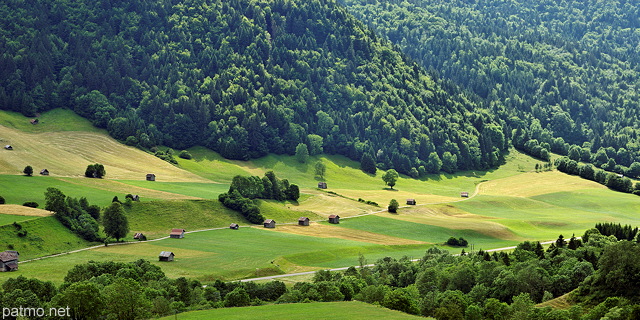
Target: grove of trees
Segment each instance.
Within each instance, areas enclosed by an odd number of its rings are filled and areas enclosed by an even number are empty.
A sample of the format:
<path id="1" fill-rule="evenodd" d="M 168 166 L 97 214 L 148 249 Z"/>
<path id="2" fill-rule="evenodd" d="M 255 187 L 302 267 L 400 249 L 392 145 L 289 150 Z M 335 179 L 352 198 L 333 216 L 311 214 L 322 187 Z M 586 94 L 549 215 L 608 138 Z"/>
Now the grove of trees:
<path id="1" fill-rule="evenodd" d="M 85 240 L 92 241 L 98 241 L 102 238 L 99 233 L 100 207 L 96 205 L 90 205 L 85 197 L 79 199 L 68 197 L 57 188 L 49 187 L 45 193 L 45 209 L 53 212 L 55 217 L 65 226 Z"/>
<path id="2" fill-rule="evenodd" d="M 297 201 L 300 196 L 300 192 L 299 188 L 296 184 L 292 184 L 286 179 L 279 179 L 273 171 L 268 171 L 263 178 L 256 176 L 251 176 L 247 177 L 238 175 L 233 178 L 228 192 L 220 194 L 218 198 L 221 203 L 227 207 L 240 212 L 249 222 L 256 224 L 262 223 L 266 218 L 261 214 L 259 207 L 254 203 L 254 199 L 271 199 L 279 201 L 283 201 L 288 200 L 293 201 Z"/>

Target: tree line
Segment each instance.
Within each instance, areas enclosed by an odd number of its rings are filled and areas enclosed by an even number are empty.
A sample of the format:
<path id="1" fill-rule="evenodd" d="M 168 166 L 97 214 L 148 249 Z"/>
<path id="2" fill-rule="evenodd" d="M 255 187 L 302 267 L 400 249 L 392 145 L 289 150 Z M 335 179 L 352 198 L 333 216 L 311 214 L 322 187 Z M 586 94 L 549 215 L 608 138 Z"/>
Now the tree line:
<path id="1" fill-rule="evenodd" d="M 632 180 L 622 174 L 607 172 L 605 170 L 597 168 L 590 164 L 581 164 L 567 157 L 563 157 L 556 159 L 555 164 L 558 170 L 573 175 L 578 175 L 583 178 L 597 182 L 613 190 L 640 195 L 640 183 L 633 184 Z"/>
<path id="2" fill-rule="evenodd" d="M 45 209 L 54 213 L 54 217 L 70 230 L 85 240 L 93 242 L 100 241 L 107 241 L 107 237 L 111 237 L 117 241 L 126 237 L 129 231 L 128 220 L 125 214 L 124 209 L 120 202 L 115 198 L 111 205 L 103 209 L 96 205 L 90 205 L 85 197 L 78 199 L 66 196 L 63 192 L 56 188 L 48 187 L 45 193 Z M 100 232 L 100 222 L 103 226 L 103 233 Z M 127 198 L 126 204 L 129 205 L 132 200 Z"/>
<path id="3" fill-rule="evenodd" d="M 311 155 L 317 153 L 340 154 L 357 161 L 366 153 L 372 156 L 376 165 L 384 169 L 393 168 L 404 174 L 423 175 L 429 172 L 484 169 L 501 164 L 508 142 L 504 122 L 491 115 L 478 99 L 450 83 L 433 77 L 333 1 L 197 0 L 108 2 L 56 0 L 26 0 L 0 3 L 0 23 L 6 26 L 0 34 L 0 108 L 31 116 L 53 108 L 69 108 L 108 131 L 114 138 L 145 148 L 162 145 L 180 150 L 196 145 L 207 146 L 227 158 L 247 160 L 271 153 L 293 155 L 298 147 L 306 146 Z"/>

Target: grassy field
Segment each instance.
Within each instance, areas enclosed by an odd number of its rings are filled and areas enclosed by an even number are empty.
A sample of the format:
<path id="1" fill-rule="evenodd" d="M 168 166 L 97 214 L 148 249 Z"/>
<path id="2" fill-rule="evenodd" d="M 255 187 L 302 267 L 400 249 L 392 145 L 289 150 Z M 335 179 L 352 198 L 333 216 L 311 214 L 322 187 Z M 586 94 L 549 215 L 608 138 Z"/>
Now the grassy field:
<path id="1" fill-rule="evenodd" d="M 19 215 L 5 214 L 0 214 L 0 226 L 11 224 L 15 222 L 20 222 L 33 219 L 35 218 L 32 216 Z"/>
<path id="2" fill-rule="evenodd" d="M 7 250 L 16 250 L 20 252 L 20 260 L 22 261 L 42 256 L 60 253 L 87 247 L 90 243 L 81 239 L 72 233 L 53 217 L 44 217 L 22 221 L 18 221 L 20 226 L 20 231 L 26 231 L 26 236 L 22 237 L 18 236 L 18 229 L 14 226 L 12 221 L 8 224 L 0 226 L 0 251 Z M 18 276 L 14 274 L 11 276 Z"/>
<path id="3" fill-rule="evenodd" d="M 321 320 L 329 318 L 338 320 L 339 319 L 351 320 L 360 319 L 366 320 L 383 318 L 388 320 L 403 319 L 424 319 L 426 318 L 411 315 L 397 311 L 356 301 L 349 302 L 302 303 L 298 304 L 281 304 L 252 307 L 228 308 L 198 311 L 183 313 L 177 315 L 178 319 L 188 320 L 223 319 L 272 319 L 276 320 L 285 319 L 316 319 Z M 176 316 L 171 316 L 160 319 L 170 320 L 175 319 Z"/>
<path id="4" fill-rule="evenodd" d="M 144 180 L 147 173 L 156 173 L 158 181 L 172 181 L 207 182 L 203 178 L 172 165 L 152 155 L 135 148 L 123 145 L 108 136 L 102 130 L 90 129 L 91 125 L 88 121 L 80 118 L 68 110 L 54 110 L 42 115 L 42 124 L 32 125 L 24 117 L 19 121 L 15 120 L 18 115 L 0 111 L 0 143 L 4 145 L 9 144 L 13 146 L 14 150 L 0 150 L 3 154 L 0 158 L 0 174 L 20 174 L 26 165 L 31 165 L 37 174 L 42 169 L 47 168 L 52 176 L 82 177 L 88 164 L 99 163 L 104 164 L 109 179 L 119 179 Z M 48 125 L 50 121 L 57 125 Z"/>
<path id="5" fill-rule="evenodd" d="M 52 215 L 52 212 L 45 210 L 41 208 L 33 208 L 25 206 L 13 204 L 5 204 L 0 206 L 0 214 L 4 215 L 25 216 L 25 220 L 34 217 L 43 217 Z"/>
<path id="6" fill-rule="evenodd" d="M 75 265 L 91 260 L 128 262 L 143 258 L 159 265 L 168 276 L 174 278 L 182 276 L 196 278 L 206 283 L 219 279 L 227 280 L 338 267 L 358 264 L 358 255 L 363 254 L 371 261 L 387 256 L 401 257 L 405 255 L 413 257 L 421 257 L 430 245 L 426 244 L 392 245 L 384 245 L 344 239 L 309 236 L 266 230 L 260 227 L 244 227 L 237 230 L 224 229 L 189 233 L 182 239 L 168 239 L 123 245 L 114 245 L 20 264 L 20 274 L 60 283 L 68 270 Z M 173 251 L 176 257 L 174 262 L 167 263 L 157 262 L 160 251 Z M 15 274 L 0 274 L 0 282 L 4 279 L 15 276 Z"/>
<path id="7" fill-rule="evenodd" d="M 208 282 L 217 278 L 232 279 L 354 265 L 362 253 L 371 263 L 383 256 L 420 258 L 428 247 L 444 243 L 450 237 L 464 237 L 479 250 L 513 245 L 524 240 L 553 240 L 559 235 L 581 234 L 596 223 L 604 221 L 636 224 L 636 214 L 640 209 L 639 197 L 611 191 L 596 183 L 557 172 L 534 173 L 533 168 L 539 161 L 515 151 L 508 154 L 506 165 L 487 171 L 472 171 L 455 174 L 431 175 L 419 180 L 401 176 L 393 190 L 386 188 L 381 178 L 383 171 L 371 176 L 359 170 L 359 163 L 340 156 L 314 156 L 305 164 L 298 163 L 294 157 L 273 155 L 245 162 L 224 159 L 214 152 L 201 147 L 191 148 L 192 160 L 178 159 L 179 166 L 173 166 L 141 150 L 122 145 L 68 110 L 54 110 L 40 116 L 41 124 L 32 125 L 18 113 L 0 112 L 0 139 L 16 148 L 12 151 L 0 150 L 0 194 L 12 205 L 34 200 L 44 207 L 44 193 L 47 187 L 55 187 L 72 197 L 87 197 L 90 203 L 106 207 L 114 196 L 124 199 L 125 194 L 139 194 L 142 200 L 127 211 L 131 234 L 142 231 L 151 239 L 165 237 L 171 228 L 183 228 L 189 231 L 227 227 L 232 221 L 243 225 L 240 231 L 218 230 L 192 233 L 182 240 L 169 239 L 125 246 L 112 246 L 24 264 L 20 268 L 20 274 L 59 281 L 73 265 L 91 260 L 133 261 L 139 257 L 155 261 L 160 250 L 176 251 L 177 261 L 161 265 L 170 277 L 189 276 Z M 261 175 L 272 169 L 277 176 L 300 186 L 302 194 L 298 202 L 257 201 L 263 215 L 277 221 L 279 226 L 273 231 L 259 227 L 243 228 L 249 224 L 238 214 L 221 206 L 216 199 L 219 193 L 226 192 L 233 175 Z M 61 227 L 53 218 L 32 219 L 27 217 L 20 222 L 30 226 L 29 234 L 39 238 L 17 238 L 11 225 L 5 226 L 0 245 L 12 245 L 29 258 L 87 246 Z M 103 163 L 108 171 L 105 179 L 91 179 L 80 177 L 88 163 Z M 316 189 L 319 178 L 314 176 L 314 163 L 321 160 L 326 166 L 328 190 Z M 19 174 L 27 163 L 37 169 L 47 167 L 53 175 L 28 177 Z M 384 211 L 391 199 L 396 199 L 403 205 L 396 215 Z M 308 227 L 299 227 L 294 224 L 301 215 L 318 222 Z M 340 225 L 331 225 L 325 222 L 329 214 L 338 214 L 343 218 Z M 0 215 L 0 224 L 9 224 L 22 218 Z M 157 174 L 158 182 L 144 181 L 144 175 L 151 172 Z M 407 197 L 417 199 L 417 206 L 403 206 Z M 358 202 L 358 198 L 377 202 L 379 207 Z M 471 198 L 459 198 L 462 191 L 470 192 Z M 456 254 L 461 248 L 447 248 Z"/>
<path id="8" fill-rule="evenodd" d="M 232 223 L 238 223 L 241 225 L 247 225 L 248 223 L 240 214 L 223 206 L 218 200 L 176 200 L 172 201 L 159 201 L 143 202 L 139 203 L 133 202 L 131 208 L 126 210 L 130 228 L 130 240 L 135 232 L 141 232 L 145 234 L 148 239 L 153 239 L 168 236 L 172 228 L 180 228 L 189 231 L 223 227 L 227 227 Z"/>
<path id="9" fill-rule="evenodd" d="M 372 233 L 404 238 L 435 244 L 443 244 L 452 236 L 457 238 L 463 237 L 477 248 L 482 248 L 486 249 L 503 247 L 517 244 L 520 241 L 510 238 L 502 239 L 498 237 L 502 234 L 488 235 L 480 233 L 471 228 L 467 229 L 456 229 L 441 227 L 424 223 L 416 223 L 388 217 L 389 213 L 384 216 L 379 216 L 373 215 L 350 219 L 345 219 L 341 220 L 340 226 L 346 228 L 367 231 Z M 447 248 L 457 253 L 462 249 L 444 246 L 443 248 Z"/>

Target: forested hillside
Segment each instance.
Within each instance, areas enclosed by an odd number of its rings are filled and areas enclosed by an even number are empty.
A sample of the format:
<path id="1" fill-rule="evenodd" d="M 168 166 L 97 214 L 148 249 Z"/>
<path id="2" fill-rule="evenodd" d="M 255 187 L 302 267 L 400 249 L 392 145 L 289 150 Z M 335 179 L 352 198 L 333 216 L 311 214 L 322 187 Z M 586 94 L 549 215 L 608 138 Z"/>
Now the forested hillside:
<path id="1" fill-rule="evenodd" d="M 181 149 L 196 145 L 205 145 L 233 160 L 259 157 L 268 153 L 293 154 L 300 143 L 306 144 L 311 155 L 323 152 L 345 155 L 358 161 L 366 153 L 375 157 L 378 165 L 416 176 L 427 172 L 450 171 L 494 166 L 501 161 L 501 153 L 508 145 L 502 125 L 473 99 L 454 86 L 434 80 L 414 63 L 409 61 L 333 1 L 323 0 L 248 0 L 110 1 L 29 0 L 1 2 L 0 10 L 0 108 L 18 111 L 30 116 L 42 111 L 58 107 L 67 107 L 92 120 L 96 126 L 106 128 L 115 138 L 144 147 L 163 145 Z"/>
<path id="2" fill-rule="evenodd" d="M 637 89 L 640 84 L 640 8 L 636 1 L 625 0 L 617 1 L 570 1 L 432 0 L 383 1 L 373 0 L 341 0 L 355 16 L 364 21 L 401 48 L 405 53 L 423 66 L 467 88 L 487 101 L 494 113 L 507 122 L 509 129 L 522 129 L 515 135 L 514 145 L 542 158 L 546 157 L 550 151 L 568 155 L 575 160 L 589 161 L 608 170 L 622 171 L 640 158 L 638 139 L 640 114 L 640 98 Z"/>

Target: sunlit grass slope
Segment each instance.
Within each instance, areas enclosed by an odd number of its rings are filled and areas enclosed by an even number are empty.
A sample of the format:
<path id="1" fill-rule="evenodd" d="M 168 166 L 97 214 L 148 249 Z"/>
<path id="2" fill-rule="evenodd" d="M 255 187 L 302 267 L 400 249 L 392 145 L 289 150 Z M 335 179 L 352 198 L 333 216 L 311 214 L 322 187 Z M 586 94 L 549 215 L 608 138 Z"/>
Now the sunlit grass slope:
<path id="1" fill-rule="evenodd" d="M 198 176 L 174 166 L 152 155 L 135 148 L 124 145 L 109 137 L 104 131 L 93 129 L 88 121 L 79 117 L 68 110 L 55 110 L 42 115 L 42 119 L 38 125 L 31 125 L 27 118 L 2 111 L 0 113 L 0 144 L 14 146 L 12 151 L 1 149 L 2 155 L 0 159 L 0 174 L 20 174 L 26 165 L 31 165 L 37 175 L 44 168 L 49 169 L 51 176 L 82 177 L 88 164 L 99 163 L 104 164 L 109 179 L 121 179 L 144 180 L 147 173 L 156 173 L 158 181 L 180 181 L 203 182 L 207 181 Z"/>
<path id="2" fill-rule="evenodd" d="M 0 251 L 9 250 L 17 250 L 20 254 L 20 260 L 22 261 L 42 256 L 65 252 L 89 246 L 90 243 L 81 239 L 66 228 L 57 220 L 53 217 L 44 217 L 22 221 L 18 221 L 19 230 L 12 223 L 0 226 Z M 25 236 L 18 236 L 18 231 L 25 231 Z M 29 275 L 28 273 L 23 275 Z"/>
<path id="3" fill-rule="evenodd" d="M 240 320 L 249 319 L 271 319 L 275 320 L 288 319 L 293 319 L 322 320 L 330 318 L 336 320 L 356 320 L 385 319 L 389 320 L 404 319 L 425 319 L 424 317 L 420 317 L 385 308 L 378 306 L 356 301 L 349 302 L 310 303 L 292 304 L 284 304 L 268 305 L 255 307 L 225 308 L 221 309 L 197 311 L 178 314 L 179 319 L 192 320 L 227 319 L 231 320 L 236 319 Z M 170 320 L 174 319 L 174 315 L 160 319 Z"/>

